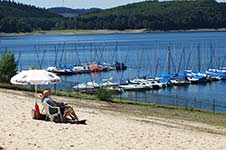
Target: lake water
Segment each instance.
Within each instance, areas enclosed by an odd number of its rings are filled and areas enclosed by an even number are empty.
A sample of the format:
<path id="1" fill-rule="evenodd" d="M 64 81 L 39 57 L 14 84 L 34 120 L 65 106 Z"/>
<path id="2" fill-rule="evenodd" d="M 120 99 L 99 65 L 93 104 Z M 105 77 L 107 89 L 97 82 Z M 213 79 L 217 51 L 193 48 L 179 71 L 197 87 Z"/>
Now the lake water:
<path id="1" fill-rule="evenodd" d="M 209 68 L 214 68 L 226 66 L 225 58 L 226 52 L 226 32 L 173 32 L 165 33 L 160 33 L 123 34 L 81 34 L 71 35 L 53 34 L 39 35 L 17 36 L 4 36 L 0 37 L 0 50 L 2 51 L 6 50 L 13 51 L 18 64 L 18 69 L 21 70 L 30 68 L 34 66 L 37 68 L 45 68 L 49 66 L 57 66 L 66 64 L 71 65 L 90 62 L 102 63 L 102 62 L 114 64 L 117 61 L 125 63 L 129 68 L 123 72 L 119 71 L 115 71 L 89 74 L 66 76 L 61 76 L 63 81 L 65 81 L 60 84 L 56 88 L 65 90 L 70 87 L 78 83 L 95 80 L 100 83 L 102 79 L 104 79 L 112 77 L 116 81 L 124 80 L 150 74 L 154 75 L 168 72 L 168 64 L 167 59 L 168 49 L 170 49 L 171 55 L 171 68 L 170 72 L 178 72 L 187 69 L 199 70 L 199 65 L 202 70 Z M 122 96 L 140 101 L 152 101 L 156 95 L 160 96 L 171 97 L 197 99 L 204 101 L 216 101 L 216 103 L 226 106 L 226 94 L 225 90 L 226 85 L 226 81 L 220 81 L 218 82 L 208 83 L 204 85 L 191 85 L 184 87 L 178 87 L 168 88 L 157 91 L 135 92 L 124 93 Z"/>

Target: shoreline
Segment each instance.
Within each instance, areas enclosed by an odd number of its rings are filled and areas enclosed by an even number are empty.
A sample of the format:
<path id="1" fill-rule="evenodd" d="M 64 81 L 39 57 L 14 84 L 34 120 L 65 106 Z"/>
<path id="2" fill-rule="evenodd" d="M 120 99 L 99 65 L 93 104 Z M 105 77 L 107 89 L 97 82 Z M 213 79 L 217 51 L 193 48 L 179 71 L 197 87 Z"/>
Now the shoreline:
<path id="1" fill-rule="evenodd" d="M 122 100 L 116 99 L 111 100 L 113 101 L 102 101 L 97 98 L 94 96 L 82 96 L 76 97 L 72 95 L 67 92 L 63 93 L 59 93 L 57 92 L 56 94 L 52 93 L 52 97 L 56 98 L 57 99 L 64 99 L 64 102 L 67 102 L 68 104 L 75 105 L 76 103 L 83 107 L 90 108 L 94 106 L 95 103 L 95 108 L 97 109 L 116 112 L 119 112 L 132 115 L 139 116 L 149 116 L 158 117 L 166 119 L 172 119 L 188 121 L 192 121 L 198 123 L 202 123 L 215 127 L 222 127 L 226 129 L 225 119 L 226 117 L 226 113 L 218 112 L 213 113 L 212 111 L 202 110 L 194 110 L 186 109 L 182 107 L 178 107 L 167 105 L 156 104 L 141 102 L 136 102 L 132 100 L 126 99 Z M 17 94 L 21 95 L 21 93 L 23 93 L 22 95 L 26 95 L 32 98 L 33 100 L 34 96 L 34 95 L 33 91 L 27 90 L 20 90 L 1 87 L 0 88 L 0 93 L 5 90 L 7 93 L 14 94 L 18 93 Z M 39 93 L 43 90 L 39 90 L 38 93 Z"/>
<path id="2" fill-rule="evenodd" d="M 95 95 L 83 94 L 81 93 L 79 94 L 75 92 L 56 91 L 52 93 L 52 96 L 68 98 L 72 98 L 81 100 L 85 102 L 88 101 L 93 101 L 99 103 L 108 103 L 108 104 L 116 106 L 122 110 L 123 110 L 128 107 L 132 107 L 136 109 L 137 110 L 139 109 L 141 113 L 139 113 L 141 116 L 154 113 L 156 116 L 161 117 L 193 121 L 201 123 L 209 124 L 209 125 L 225 127 L 226 129 L 225 117 L 226 119 L 226 113 L 222 112 L 214 112 L 210 110 L 194 109 L 182 107 L 178 107 L 170 105 L 159 104 L 144 102 L 139 102 L 132 100 L 128 99 L 124 99 L 114 98 L 110 101 L 103 101 L 98 99 Z M 29 93 L 29 95 L 32 95 L 33 90 L 29 87 L 28 86 L 22 87 L 20 85 L 16 85 L 4 84 L 0 83 L 0 91 L 3 90 L 11 91 L 13 93 L 18 92 L 25 93 Z M 38 89 L 38 92 L 40 93 L 44 90 L 42 89 Z M 113 108 L 109 108 L 109 110 L 116 110 Z M 172 116 L 170 114 L 177 114 Z M 160 113 L 162 115 L 156 115 Z M 212 116 L 216 116 L 213 119 Z M 131 112 L 129 111 L 124 111 L 127 112 Z M 71 102 L 70 100 L 69 103 Z"/>
<path id="3" fill-rule="evenodd" d="M 166 31 L 158 30 L 138 29 L 117 30 L 110 30 L 106 29 L 96 30 L 80 30 L 75 29 L 69 30 L 57 30 L 41 31 L 37 31 L 21 33 L 0 33 L 0 37 L 3 36 L 22 36 L 37 35 L 54 34 L 68 35 L 85 34 L 83 35 L 88 34 L 131 34 L 129 33 L 133 34 L 138 33 L 138 34 L 145 33 L 174 33 L 179 32 L 177 33 L 190 32 L 226 32 L 226 28 L 222 28 L 218 29 L 199 29 L 181 30 L 170 30 Z"/>
<path id="4" fill-rule="evenodd" d="M 12 90 L 0 89 L 2 109 L 0 109 L 0 132 L 2 133 L 0 136 L 0 147 L 4 149 L 50 149 L 59 150 L 64 149 L 95 150 L 110 149 L 126 150 L 135 149 L 139 150 L 160 149 L 204 149 L 208 150 L 217 149 L 223 149 L 226 145 L 226 128 L 224 127 L 214 126 L 199 122 L 195 122 L 191 120 L 186 120 L 184 115 L 180 118 L 173 118 L 184 113 L 179 111 L 175 112 L 170 109 L 163 109 L 158 110 L 154 108 L 114 104 L 105 102 L 88 100 L 75 99 L 67 97 L 52 96 L 52 98 L 60 102 L 61 101 L 66 102 L 74 108 L 80 119 L 87 119 L 87 125 L 79 125 L 71 124 L 55 123 L 48 121 L 32 120 L 30 112 L 34 104 L 34 92 L 27 92 Z M 189 118 L 193 113 L 187 113 L 185 115 Z M 219 115 L 212 115 L 213 119 Z M 198 114 L 197 119 L 202 119 Z"/>

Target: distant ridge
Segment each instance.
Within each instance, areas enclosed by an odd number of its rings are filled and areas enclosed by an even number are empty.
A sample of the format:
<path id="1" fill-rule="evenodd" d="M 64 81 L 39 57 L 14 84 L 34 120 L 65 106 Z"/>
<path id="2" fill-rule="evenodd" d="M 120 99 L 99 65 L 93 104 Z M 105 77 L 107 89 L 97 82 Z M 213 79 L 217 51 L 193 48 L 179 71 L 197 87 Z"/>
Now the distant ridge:
<path id="1" fill-rule="evenodd" d="M 46 9 L 50 12 L 66 17 L 72 17 L 80 15 L 82 15 L 90 13 L 100 12 L 102 9 L 97 8 L 83 9 L 75 9 L 64 7 L 54 7 L 52 8 Z"/>

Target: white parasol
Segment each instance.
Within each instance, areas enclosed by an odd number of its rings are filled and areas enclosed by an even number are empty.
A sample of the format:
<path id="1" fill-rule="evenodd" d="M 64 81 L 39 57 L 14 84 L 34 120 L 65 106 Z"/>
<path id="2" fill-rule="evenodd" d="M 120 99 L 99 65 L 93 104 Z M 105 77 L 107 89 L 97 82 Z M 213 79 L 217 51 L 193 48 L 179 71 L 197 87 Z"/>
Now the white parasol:
<path id="1" fill-rule="evenodd" d="M 35 85 L 35 94 L 37 94 L 37 85 L 41 85 L 54 84 L 59 83 L 61 81 L 60 77 L 59 77 L 53 73 L 49 72 L 45 70 L 27 70 L 19 73 L 12 77 L 10 81 L 12 84 L 29 85 Z"/>

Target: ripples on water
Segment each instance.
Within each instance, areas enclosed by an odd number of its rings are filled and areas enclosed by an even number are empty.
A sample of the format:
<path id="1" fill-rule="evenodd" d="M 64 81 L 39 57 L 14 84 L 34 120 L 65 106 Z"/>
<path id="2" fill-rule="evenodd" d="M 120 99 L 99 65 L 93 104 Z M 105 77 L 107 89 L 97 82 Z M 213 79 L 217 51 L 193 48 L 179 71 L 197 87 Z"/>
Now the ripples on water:
<path id="1" fill-rule="evenodd" d="M 20 70 L 29 68 L 33 66 L 44 68 L 65 63 L 64 58 L 66 58 L 66 64 L 70 65 L 89 62 L 102 62 L 113 63 L 117 60 L 126 63 L 128 69 L 123 72 L 112 71 L 103 73 L 66 76 L 62 76 L 63 83 L 56 86 L 60 89 L 65 89 L 77 83 L 94 80 L 100 83 L 102 79 L 112 77 L 115 81 L 132 78 L 149 74 L 157 74 L 167 72 L 167 49 L 170 48 L 173 59 L 173 63 L 171 68 L 171 72 L 186 69 L 198 70 L 198 60 L 197 51 L 199 46 L 201 54 L 201 68 L 206 69 L 210 67 L 226 66 L 224 62 L 226 51 L 226 39 L 225 32 L 182 32 L 180 33 L 155 33 L 133 34 L 109 34 L 65 35 L 52 34 L 48 35 L 10 36 L 4 37 L 0 37 L 0 47 L 1 51 L 6 49 L 14 52 L 15 56 L 18 61 L 18 67 Z M 157 91 L 137 92 L 124 93 L 122 96 L 144 101 L 149 101 L 156 93 L 163 96 L 171 96 L 184 97 L 192 99 L 212 100 L 215 99 L 219 103 L 224 104 L 226 95 L 225 93 L 226 81 L 220 81 L 218 82 L 208 83 L 204 85 L 191 85 L 184 87 L 180 87 L 168 88 Z M 180 60 L 184 48 L 185 54 L 185 62 Z M 66 53 L 63 52 L 65 48 Z"/>

